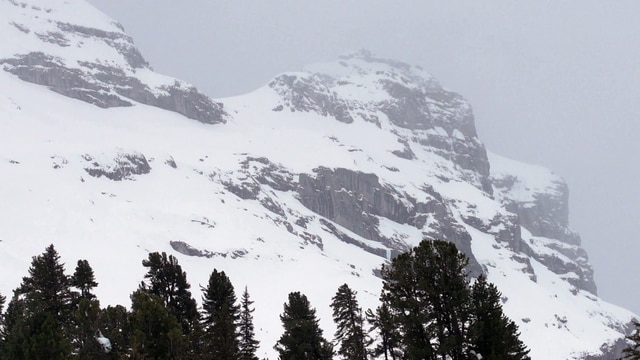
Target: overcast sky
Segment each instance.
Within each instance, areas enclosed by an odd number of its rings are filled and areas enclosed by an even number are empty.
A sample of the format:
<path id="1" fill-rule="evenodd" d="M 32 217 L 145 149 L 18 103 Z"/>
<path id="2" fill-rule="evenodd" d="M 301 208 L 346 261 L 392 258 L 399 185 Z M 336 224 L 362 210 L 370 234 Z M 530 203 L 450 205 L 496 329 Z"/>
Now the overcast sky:
<path id="1" fill-rule="evenodd" d="M 445 87 L 467 97 L 474 108 L 479 135 L 489 150 L 518 160 L 550 167 L 568 182 L 571 191 L 570 214 L 572 226 L 579 231 L 596 272 L 600 297 L 640 313 L 640 241 L 640 211 L 638 183 L 640 176 L 640 38 L 640 1 L 426 1 L 333 0 L 313 1 L 256 0 L 250 1 L 89 0 L 96 6 L 122 24 L 156 71 L 190 81 L 206 94 L 218 98 L 245 93 L 265 84 L 278 73 L 300 70 L 305 64 L 333 60 L 343 53 L 364 48 L 378 55 L 421 66 L 438 78 Z"/>

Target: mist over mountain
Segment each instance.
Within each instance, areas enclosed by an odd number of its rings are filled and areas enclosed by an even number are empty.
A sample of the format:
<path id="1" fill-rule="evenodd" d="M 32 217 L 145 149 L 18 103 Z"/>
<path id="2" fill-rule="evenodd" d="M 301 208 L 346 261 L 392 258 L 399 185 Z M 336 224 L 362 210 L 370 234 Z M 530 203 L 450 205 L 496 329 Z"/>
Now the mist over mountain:
<path id="1" fill-rule="evenodd" d="M 155 73 L 120 25 L 83 1 L 8 0 L 0 3 L 0 137 L 0 171 L 4 174 L 0 191 L 0 260 L 6 270 L 0 282 L 0 293 L 7 294 L 16 287 L 32 256 L 53 242 L 68 264 L 85 257 L 93 265 L 100 285 L 96 294 L 108 304 L 127 304 L 143 273 L 140 262 L 150 251 L 165 251 L 178 257 L 193 284 L 204 284 L 213 267 L 224 270 L 239 288 L 247 284 L 256 303 L 255 321 L 264 356 L 273 356 L 272 347 L 281 331 L 278 315 L 288 291 L 302 291 L 317 308 L 324 329 L 333 330 L 328 303 L 338 286 L 346 282 L 359 292 L 364 307 L 376 307 L 381 280 L 375 275 L 381 264 L 427 238 L 451 241 L 470 258 L 471 275 L 486 274 L 502 293 L 505 312 L 517 323 L 533 359 L 613 359 L 620 350 L 633 313 L 598 299 L 593 271 L 578 234 L 569 226 L 568 185 L 551 171 L 488 152 L 477 133 L 472 107 L 464 97 L 446 89 L 424 69 L 364 51 L 349 53 L 332 62 L 309 65 L 301 71 L 276 74 L 268 84 L 245 95 L 213 100 L 184 81 Z"/>

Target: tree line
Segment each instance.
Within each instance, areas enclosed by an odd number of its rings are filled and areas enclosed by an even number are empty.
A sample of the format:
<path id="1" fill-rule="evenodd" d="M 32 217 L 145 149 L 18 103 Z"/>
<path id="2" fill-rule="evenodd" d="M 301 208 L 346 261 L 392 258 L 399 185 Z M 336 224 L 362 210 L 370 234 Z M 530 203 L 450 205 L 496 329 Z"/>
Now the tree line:
<path id="1" fill-rule="evenodd" d="M 79 260 L 72 276 L 67 276 L 54 245 L 49 245 L 43 254 L 33 257 L 28 272 L 8 303 L 0 294 L 0 359 L 185 359 L 258 360 L 259 343 L 255 336 L 253 318 L 254 306 L 246 286 L 238 301 L 232 282 L 224 271 L 213 270 L 206 285 L 201 287 L 203 295 L 200 308 L 192 295 L 186 274 L 174 256 L 156 252 L 151 253 L 141 262 L 147 271 L 137 289 L 130 296 L 132 305 L 128 308 L 121 305 L 101 307 L 93 291 L 98 285 L 89 261 Z M 519 338 L 518 327 L 502 311 L 500 291 L 483 276 L 470 280 L 466 270 L 468 258 L 451 243 L 437 240 L 424 240 L 417 246 L 382 266 L 383 285 L 378 308 L 364 311 L 358 304 L 357 293 L 346 284 L 340 286 L 331 300 L 332 316 L 337 328 L 332 342 L 325 338 L 314 308 L 302 292 L 290 292 L 280 315 L 283 331 L 274 348 L 280 360 L 327 360 L 336 358 L 354 360 L 380 359 L 391 360 L 424 360 L 529 359 L 528 350 Z"/>

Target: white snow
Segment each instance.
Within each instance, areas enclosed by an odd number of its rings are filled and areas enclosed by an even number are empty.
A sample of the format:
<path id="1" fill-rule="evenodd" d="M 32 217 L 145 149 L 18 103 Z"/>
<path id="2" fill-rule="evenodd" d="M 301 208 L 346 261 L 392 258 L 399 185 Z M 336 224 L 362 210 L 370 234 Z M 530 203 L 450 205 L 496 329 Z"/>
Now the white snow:
<path id="1" fill-rule="evenodd" d="M 417 159 L 409 161 L 391 153 L 404 147 L 397 141 L 432 134 L 450 137 L 442 127 L 422 132 L 399 128 L 379 113 L 380 127 L 357 116 L 351 125 L 318 114 L 272 110 L 281 100 L 268 86 L 245 95 L 221 100 L 231 117 L 226 125 L 204 125 L 174 113 L 140 104 L 132 107 L 103 109 L 55 93 L 0 70 L 0 260 L 4 274 L 0 278 L 0 293 L 8 295 L 26 273 L 32 256 L 40 254 L 50 242 L 56 246 L 69 270 L 78 259 L 88 259 L 100 284 L 96 292 L 103 305 L 118 304 L 129 305 L 129 296 L 145 274 L 141 262 L 152 251 L 166 251 L 176 256 L 187 273 L 197 299 L 213 268 L 226 271 L 238 290 L 247 285 L 256 307 L 254 323 L 261 346 L 259 357 L 274 357 L 273 347 L 282 330 L 278 316 L 289 291 L 303 291 L 317 309 L 326 336 L 331 339 L 334 329 L 329 304 L 338 286 L 345 282 L 358 291 L 358 299 L 364 309 L 376 307 L 381 281 L 372 273 L 386 260 L 341 241 L 323 229 L 318 216 L 302 205 L 293 193 L 263 187 L 260 197 L 269 197 L 285 208 L 285 216 L 275 215 L 255 200 L 242 200 L 226 189 L 222 182 L 253 181 L 260 167 L 241 168 L 248 156 L 265 157 L 293 175 L 311 174 L 317 166 L 352 169 L 377 175 L 381 185 L 389 185 L 422 202 L 432 198 L 423 188 L 430 185 L 461 225 L 463 217 L 476 217 L 485 225 L 497 216 L 509 215 L 500 202 L 502 195 L 529 201 L 536 192 L 553 191 L 561 179 L 549 171 L 490 154 L 492 177 L 517 174 L 516 188 L 507 194 L 498 192 L 495 199 L 480 189 L 474 175 L 418 143 L 408 140 Z M 518 325 L 534 360 L 577 358 L 581 353 L 599 354 L 601 345 L 623 337 L 623 326 L 635 315 L 583 291 L 577 291 L 564 279 L 531 258 L 531 269 L 513 257 L 519 255 L 487 233 L 464 224 L 472 239 L 472 252 L 505 297 L 504 310 Z M 56 20 L 119 32 L 113 21 L 82 1 L 42 0 L 23 8 L 8 1 L 0 2 L 0 58 L 35 50 L 58 56 L 68 66 L 81 59 L 117 64 L 156 90 L 176 80 L 155 74 L 149 69 L 129 69 L 118 52 L 90 39 L 70 38 L 73 45 L 64 48 L 40 41 L 35 32 L 52 30 Z M 379 101 L 388 95 L 380 92 L 374 70 L 390 77 L 391 66 L 351 58 L 346 65 L 316 65 L 308 69 L 333 75 L 335 79 L 351 82 L 335 89 L 343 96 L 354 101 Z M 109 164 L 121 153 L 143 153 L 152 168 L 151 173 L 120 182 L 91 177 L 84 169 L 93 163 Z M 383 235 L 415 245 L 422 239 L 422 230 L 380 216 L 378 229 Z M 210 258 L 185 256 L 172 250 L 169 241 L 183 241 L 198 249 L 227 254 Z M 557 240 L 531 236 L 522 228 L 523 237 L 539 253 L 561 256 L 548 245 Z M 287 230 L 287 221 L 295 232 L 317 234 L 322 237 L 322 249 Z M 411 67 L 410 75 L 422 78 L 421 86 L 433 88 L 439 84 L 422 70 Z M 340 230 L 360 242 L 382 249 L 386 248 L 336 225 Z M 294 223 L 299 216 L 309 219 L 306 229 Z M 25 34 L 9 22 L 24 24 L 32 32 Z M 231 252 L 246 251 L 246 255 L 233 259 Z M 451 136 L 461 141 L 465 137 L 455 130 Z M 177 169 L 164 163 L 173 158 Z"/>

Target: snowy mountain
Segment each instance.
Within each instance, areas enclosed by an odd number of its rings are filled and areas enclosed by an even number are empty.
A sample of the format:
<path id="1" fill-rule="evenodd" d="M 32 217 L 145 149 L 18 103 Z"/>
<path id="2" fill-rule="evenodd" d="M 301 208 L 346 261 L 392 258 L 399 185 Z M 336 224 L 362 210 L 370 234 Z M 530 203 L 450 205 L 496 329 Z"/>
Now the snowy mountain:
<path id="1" fill-rule="evenodd" d="M 380 59 L 365 51 L 349 54 L 332 63 L 310 65 L 302 71 L 278 75 L 264 87 L 238 97 L 212 100 L 185 82 L 154 73 L 120 25 L 82 0 L 1 0 L 0 5 L 0 123 L 0 205 L 0 293 L 8 295 L 26 273 L 31 258 L 53 242 L 68 265 L 79 259 L 89 259 L 100 284 L 96 293 L 104 304 L 129 304 L 129 296 L 144 275 L 140 262 L 151 251 L 164 251 L 177 255 L 196 291 L 215 267 L 227 272 L 238 290 L 247 285 L 257 308 L 255 319 L 262 355 L 273 357 L 272 347 L 282 332 L 278 316 L 290 290 L 304 292 L 318 311 L 327 336 L 333 334 L 329 303 L 338 286 L 346 282 L 357 291 L 364 308 L 375 308 L 382 281 L 375 275 L 381 264 L 427 237 L 452 241 L 471 258 L 471 274 L 485 273 L 503 294 L 505 312 L 517 323 L 534 359 L 612 359 L 619 350 L 634 314 L 599 299 L 586 252 L 580 246 L 580 237 L 568 224 L 568 186 L 549 170 L 488 153 L 476 133 L 472 108 L 462 96 L 446 90 L 426 71 L 397 61 Z"/>

